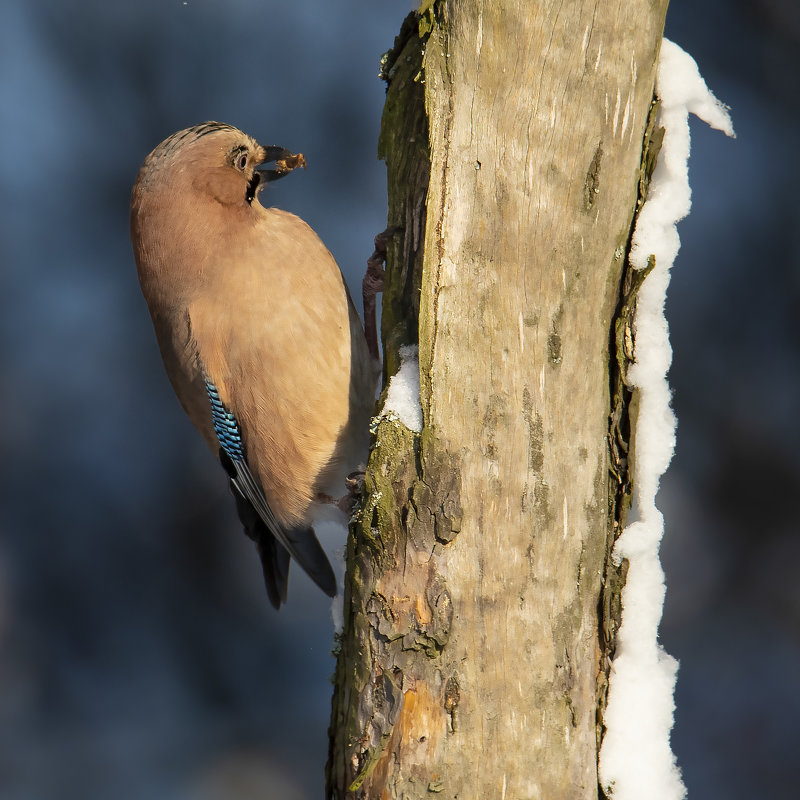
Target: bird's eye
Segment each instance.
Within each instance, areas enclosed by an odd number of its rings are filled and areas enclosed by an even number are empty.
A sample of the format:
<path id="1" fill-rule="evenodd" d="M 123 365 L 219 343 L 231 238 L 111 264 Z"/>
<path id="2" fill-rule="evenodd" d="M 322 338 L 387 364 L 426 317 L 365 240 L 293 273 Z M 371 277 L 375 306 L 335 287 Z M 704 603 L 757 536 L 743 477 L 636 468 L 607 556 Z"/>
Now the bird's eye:
<path id="1" fill-rule="evenodd" d="M 247 153 L 243 152 L 236 157 L 235 162 L 236 167 L 240 170 L 244 170 L 247 164 Z"/>

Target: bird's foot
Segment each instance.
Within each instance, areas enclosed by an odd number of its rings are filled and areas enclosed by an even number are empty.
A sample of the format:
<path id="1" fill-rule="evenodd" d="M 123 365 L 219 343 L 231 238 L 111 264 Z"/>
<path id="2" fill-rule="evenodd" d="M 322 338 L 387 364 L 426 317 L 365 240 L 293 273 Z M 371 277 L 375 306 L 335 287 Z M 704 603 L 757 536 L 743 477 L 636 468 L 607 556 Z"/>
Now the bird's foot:
<path id="1" fill-rule="evenodd" d="M 367 261 L 367 268 L 362 283 L 362 293 L 365 321 L 365 334 L 370 353 L 375 360 L 379 360 L 376 314 L 376 294 L 383 291 L 385 273 L 384 266 L 386 259 L 388 242 L 394 234 L 403 231 L 402 227 L 392 225 L 374 237 L 374 252 Z"/>
<path id="2" fill-rule="evenodd" d="M 347 475 L 345 481 L 345 485 L 347 489 L 347 494 L 338 499 L 326 494 L 320 493 L 317 496 L 319 502 L 333 505 L 341 511 L 349 518 L 352 514 L 363 490 L 365 473 L 362 471 L 354 471 Z"/>
<path id="3" fill-rule="evenodd" d="M 345 480 L 345 485 L 350 495 L 358 497 L 362 494 L 365 481 L 365 470 L 357 470 L 348 474 Z"/>

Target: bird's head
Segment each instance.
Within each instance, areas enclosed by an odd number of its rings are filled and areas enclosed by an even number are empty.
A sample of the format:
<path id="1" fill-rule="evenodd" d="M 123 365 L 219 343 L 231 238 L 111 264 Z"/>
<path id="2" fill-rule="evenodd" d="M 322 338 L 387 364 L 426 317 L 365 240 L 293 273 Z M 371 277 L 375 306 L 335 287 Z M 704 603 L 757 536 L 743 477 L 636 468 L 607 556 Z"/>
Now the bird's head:
<path id="1" fill-rule="evenodd" d="M 266 183 L 282 177 L 298 167 L 305 167 L 305 157 L 278 146 L 263 146 L 237 128 L 222 123 L 207 122 L 173 134 L 154 149 L 144 162 L 137 181 L 137 189 L 159 191 L 167 187 L 183 192 L 188 191 L 227 206 L 250 206 Z"/>

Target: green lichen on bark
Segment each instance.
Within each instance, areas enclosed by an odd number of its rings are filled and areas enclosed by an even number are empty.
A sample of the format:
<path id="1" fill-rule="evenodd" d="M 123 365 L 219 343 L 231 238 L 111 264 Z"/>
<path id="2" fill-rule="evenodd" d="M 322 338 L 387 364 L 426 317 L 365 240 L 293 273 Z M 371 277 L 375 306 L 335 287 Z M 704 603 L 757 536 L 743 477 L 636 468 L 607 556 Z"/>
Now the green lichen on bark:
<path id="1" fill-rule="evenodd" d="M 437 656 L 449 634 L 448 595 L 437 575 L 425 575 L 424 600 L 432 610 L 430 621 L 421 625 L 413 613 L 398 613 L 398 590 L 390 581 L 397 564 L 416 543 L 409 533 L 409 523 L 425 539 L 424 525 L 418 520 L 419 506 L 411 501 L 412 488 L 423 478 L 419 435 L 389 416 L 377 420 L 359 508 L 351 521 L 344 592 L 344 623 L 336 667 L 327 774 L 328 798 L 359 797 L 384 751 L 403 703 L 404 652 L 408 657 L 420 652 L 430 659 Z M 392 48 L 381 58 L 381 77 L 387 81 L 387 95 L 383 114 L 378 153 L 387 165 L 388 201 L 388 228 L 395 229 L 388 243 L 382 307 L 382 338 L 384 350 L 384 383 L 399 370 L 399 347 L 418 342 L 419 294 L 430 165 L 427 121 L 421 72 L 426 37 L 420 35 L 420 15 L 412 11 L 405 20 Z"/>
<path id="2" fill-rule="evenodd" d="M 399 230 L 388 242 L 382 311 L 382 334 L 384 346 L 384 378 L 395 374 L 399 366 L 397 352 L 403 344 L 417 344 L 421 266 L 426 218 L 426 203 L 430 172 L 430 160 L 427 117 L 425 111 L 424 84 L 420 78 L 426 38 L 420 38 L 418 31 L 419 15 L 412 11 L 405 20 L 393 48 L 382 57 L 382 76 L 388 83 L 377 155 L 386 162 L 388 194 L 388 227 Z"/>
<path id="3" fill-rule="evenodd" d="M 440 465 L 425 457 L 421 436 L 391 417 L 383 417 L 376 422 L 371 455 L 366 469 L 363 502 L 353 517 L 348 543 L 344 601 L 345 617 L 336 670 L 327 776 L 330 798 L 359 797 L 368 789 L 370 776 L 382 760 L 404 702 L 405 685 L 418 685 L 426 676 L 427 668 L 420 665 L 440 657 L 449 639 L 453 612 L 449 591 L 430 556 L 434 548 L 445 546 L 435 531 L 445 529 L 451 539 L 459 526 L 461 509 L 457 489 L 448 475 L 440 477 Z"/>
<path id="4" fill-rule="evenodd" d="M 398 422 L 384 417 L 377 425 L 371 454 L 366 472 L 362 503 L 351 522 L 347 551 L 344 605 L 344 628 L 340 637 L 341 649 L 337 660 L 327 775 L 330 797 L 341 797 L 336 792 L 337 787 L 347 786 L 354 792 L 364 780 L 390 735 L 402 698 L 394 679 L 390 674 L 375 670 L 378 655 L 372 648 L 377 639 L 383 645 L 403 636 L 387 629 L 381 617 L 382 598 L 375 590 L 382 574 L 393 569 L 404 548 L 404 528 L 408 490 L 403 488 L 412 485 L 417 476 L 418 452 L 418 437 Z"/>

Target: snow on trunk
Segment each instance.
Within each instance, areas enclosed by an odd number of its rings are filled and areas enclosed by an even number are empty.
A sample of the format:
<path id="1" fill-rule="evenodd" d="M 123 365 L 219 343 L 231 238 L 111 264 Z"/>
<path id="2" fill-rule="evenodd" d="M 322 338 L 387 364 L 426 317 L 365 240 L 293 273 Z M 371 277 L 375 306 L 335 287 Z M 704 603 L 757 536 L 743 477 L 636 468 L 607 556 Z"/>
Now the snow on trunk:
<path id="1" fill-rule="evenodd" d="M 691 195 L 688 177 L 690 138 L 688 118 L 689 112 L 732 137 L 734 133 L 728 112 L 707 87 L 692 57 L 671 41 L 663 39 L 655 90 L 661 102 L 658 120 L 666 131 L 647 199 L 639 215 L 632 242 L 630 261 L 637 270 L 646 266 L 649 255 L 655 255 L 655 267 L 638 292 L 635 322 L 635 356 L 627 377 L 630 386 L 640 389 L 640 406 L 635 430 L 634 497 L 630 523 L 619 538 L 614 551 L 615 560 L 629 559 L 629 569 L 622 595 L 622 620 L 610 677 L 609 700 L 604 719 L 606 729 L 599 760 L 599 780 L 607 794 L 617 800 L 680 800 L 687 795 L 670 744 L 677 663 L 657 642 L 665 590 L 664 577 L 659 558 L 659 547 L 664 528 L 662 515 L 654 504 L 659 482 L 671 459 L 675 441 L 675 418 L 670 406 L 670 392 L 666 376 L 672 358 L 664 306 L 670 271 L 680 245 L 676 224 L 689 213 Z"/>
<path id="2" fill-rule="evenodd" d="M 398 420 L 410 430 L 419 433 L 422 429 L 423 420 L 420 399 L 420 388 L 418 350 L 417 345 L 410 345 L 399 348 L 401 365 L 397 373 L 390 378 L 385 402 L 379 418 L 385 417 Z"/>

